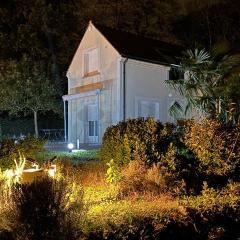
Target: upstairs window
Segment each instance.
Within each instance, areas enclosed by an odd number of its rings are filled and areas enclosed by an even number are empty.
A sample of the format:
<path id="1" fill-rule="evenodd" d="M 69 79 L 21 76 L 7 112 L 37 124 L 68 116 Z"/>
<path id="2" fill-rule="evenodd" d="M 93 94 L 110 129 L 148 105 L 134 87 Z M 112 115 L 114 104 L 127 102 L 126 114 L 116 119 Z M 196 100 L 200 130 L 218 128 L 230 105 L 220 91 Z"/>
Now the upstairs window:
<path id="1" fill-rule="evenodd" d="M 84 55 L 83 63 L 84 63 L 83 69 L 84 71 L 84 75 L 87 75 L 91 73 L 95 73 L 99 71 L 99 64 L 98 49 L 96 48 L 92 49 L 91 49 L 85 52 Z"/>
<path id="2" fill-rule="evenodd" d="M 169 72 L 169 80 L 176 80 L 183 79 L 184 77 L 183 71 L 182 73 L 180 69 L 180 68 L 176 66 L 177 67 L 174 67 L 172 66 Z"/>

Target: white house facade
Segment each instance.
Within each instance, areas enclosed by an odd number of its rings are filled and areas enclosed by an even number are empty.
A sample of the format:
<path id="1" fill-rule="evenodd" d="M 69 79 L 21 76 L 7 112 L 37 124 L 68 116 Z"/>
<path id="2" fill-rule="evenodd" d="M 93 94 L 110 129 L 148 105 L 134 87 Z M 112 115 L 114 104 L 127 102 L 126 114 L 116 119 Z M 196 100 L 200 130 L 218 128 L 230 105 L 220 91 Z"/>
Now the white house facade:
<path id="1" fill-rule="evenodd" d="M 142 38 L 136 35 L 115 30 L 101 26 L 101 27 L 90 22 L 67 72 L 68 82 L 68 94 L 63 96 L 65 121 L 65 137 L 68 142 L 81 143 L 101 144 L 102 137 L 107 127 L 130 118 L 147 117 L 151 116 L 163 122 L 174 121 L 169 115 L 168 110 L 171 105 L 178 97 L 174 92 L 165 82 L 169 77 L 169 72 L 172 64 L 176 64 L 176 61 L 170 52 L 174 51 L 174 47 L 158 41 Z"/>

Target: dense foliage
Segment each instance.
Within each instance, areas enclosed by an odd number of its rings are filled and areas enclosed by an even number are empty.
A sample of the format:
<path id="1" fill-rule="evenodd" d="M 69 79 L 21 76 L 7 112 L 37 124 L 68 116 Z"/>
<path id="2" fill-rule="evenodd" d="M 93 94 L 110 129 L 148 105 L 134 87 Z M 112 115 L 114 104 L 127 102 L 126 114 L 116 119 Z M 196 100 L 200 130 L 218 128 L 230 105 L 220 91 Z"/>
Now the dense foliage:
<path id="1" fill-rule="evenodd" d="M 126 166 L 123 175 L 126 175 L 126 171 L 130 172 L 127 179 L 135 179 L 134 174 L 140 178 L 147 173 L 141 173 L 141 164 L 135 168 L 139 173 L 134 173 L 134 169 L 130 170 L 133 165 L 130 161 L 140 161 L 150 169 L 142 169 L 145 171 L 152 171 L 155 167 L 156 175 L 156 181 L 160 181 L 160 175 L 162 183 L 166 181 L 165 185 L 170 187 L 173 182 L 178 188 L 178 183 L 184 181 L 187 193 L 196 192 L 201 191 L 202 182 L 205 181 L 212 186 L 218 187 L 225 186 L 229 179 L 239 182 L 239 166 L 240 162 L 239 147 L 240 146 L 239 127 L 230 127 L 222 126 L 219 122 L 212 120 L 206 120 L 201 122 L 187 121 L 178 122 L 178 125 L 168 124 L 164 125 L 150 118 L 146 120 L 136 119 L 138 120 L 130 120 L 118 124 L 107 129 L 103 138 L 103 144 L 100 152 L 102 160 L 109 162 L 109 172 L 113 174 L 111 177 L 119 178 L 120 171 L 113 173 L 112 171 L 118 167 Z M 129 183 L 124 185 L 130 187 Z M 133 177 L 129 176 L 133 173 Z M 143 183 L 143 180 L 138 181 Z"/>
<path id="2" fill-rule="evenodd" d="M 231 127 L 222 126 L 219 122 L 207 120 L 200 123 L 192 122 L 188 125 L 186 133 L 184 137 L 184 141 L 187 147 L 193 151 L 197 159 L 198 163 L 197 167 L 199 172 L 209 181 L 217 180 L 217 183 L 220 184 L 220 179 L 225 179 L 225 183 L 228 178 L 234 179 L 240 181 L 239 177 L 240 151 L 240 131 L 239 127 Z"/>
<path id="3" fill-rule="evenodd" d="M 162 123 L 158 122 L 151 118 L 145 119 L 131 119 L 125 122 L 121 122 L 118 124 L 107 129 L 103 137 L 103 141 L 102 146 L 100 153 L 102 160 L 107 162 L 113 159 L 116 164 L 120 166 L 128 164 L 132 160 L 137 160 L 141 159 L 150 165 L 155 162 L 158 162 L 161 157 L 161 154 L 166 152 L 170 143 L 172 139 L 173 134 L 169 134 L 174 131 L 174 126 L 170 124 L 163 125 Z"/>
<path id="4" fill-rule="evenodd" d="M 46 239 L 173 239 L 203 239 L 236 239 L 239 235 L 239 195 L 240 191 L 239 180 L 239 149 L 238 136 L 239 130 L 235 128 L 227 128 L 214 121 L 194 122 L 182 122 L 175 126 L 168 124 L 168 128 L 152 119 L 145 120 L 134 120 L 109 129 L 112 133 L 106 136 L 105 141 L 110 140 L 109 149 L 105 148 L 105 152 L 109 156 L 114 153 L 111 148 L 114 144 L 113 134 L 121 126 L 124 133 L 123 142 L 119 141 L 120 134 L 116 139 L 120 148 L 128 139 L 128 161 L 120 162 L 111 159 L 106 162 L 101 161 L 88 161 L 77 164 L 75 155 L 71 156 L 75 162 L 64 161 L 65 156 L 70 159 L 71 155 L 58 155 L 62 158 L 56 162 L 58 171 L 55 180 L 45 179 L 33 183 L 29 185 L 13 185 L 12 194 L 1 188 L 3 196 L 0 200 L 0 239 L 39 239 L 39 236 Z M 155 125 L 159 124 L 158 132 L 165 134 L 166 141 L 162 142 L 163 138 L 152 138 L 165 144 L 154 160 L 149 162 L 147 154 L 152 152 L 144 148 L 144 152 L 137 150 L 140 145 L 136 140 L 141 137 L 136 126 L 137 122 L 147 130 L 158 135 Z M 157 146 L 155 141 L 148 141 L 143 138 L 148 147 Z M 5 181 L 0 175 L 0 186 Z M 123 158 L 126 151 L 121 151 Z M 134 125 L 136 130 L 130 131 Z M 51 155 L 44 155 L 48 159 Z M 128 126 L 128 131 L 123 126 Z M 230 155 L 231 161 L 227 160 Z"/>
<path id="5" fill-rule="evenodd" d="M 217 119 L 226 124 L 231 125 L 236 125 L 240 123 L 240 57 L 239 53 L 232 53 L 230 50 L 229 45 L 225 43 L 222 43 L 215 46 L 209 51 L 202 49 L 187 50 L 181 60 L 180 67 L 176 68 L 182 73 L 181 75 L 185 78 L 176 79 L 172 79 L 166 82 L 176 89 L 178 93 L 186 99 L 186 106 L 184 107 L 177 102 L 173 105 L 172 110 L 184 110 L 185 113 L 190 111 L 191 112 L 196 109 L 202 114 L 212 119 Z"/>
<path id="6" fill-rule="evenodd" d="M 45 140 L 37 138 L 30 136 L 27 137 L 23 139 L 5 139 L 0 142 L 0 168 L 2 171 L 11 168 L 15 166 L 14 159 L 18 160 L 17 159 L 21 156 L 23 156 L 27 158 L 31 158 L 35 159 L 38 152 L 43 151 L 44 143 L 45 145 Z"/>

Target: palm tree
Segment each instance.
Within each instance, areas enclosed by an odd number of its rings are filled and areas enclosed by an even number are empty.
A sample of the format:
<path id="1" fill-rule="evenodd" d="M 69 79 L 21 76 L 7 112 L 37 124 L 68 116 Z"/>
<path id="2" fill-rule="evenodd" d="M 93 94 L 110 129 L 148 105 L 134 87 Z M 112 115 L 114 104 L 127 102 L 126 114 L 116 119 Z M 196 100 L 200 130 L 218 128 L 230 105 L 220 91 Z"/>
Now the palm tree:
<path id="1" fill-rule="evenodd" d="M 240 54 L 228 55 L 227 52 L 227 47 L 223 48 L 221 44 L 221 48 L 217 47 L 208 52 L 204 49 L 187 50 L 181 60 L 180 66 L 176 70 L 180 71 L 184 77 L 176 80 L 169 80 L 168 83 L 182 96 L 186 99 L 186 106 L 184 107 L 177 102 L 174 103 L 170 109 L 170 113 L 173 114 L 180 111 L 184 112 L 185 114 L 194 108 L 199 110 L 208 117 L 214 119 L 218 119 L 224 123 L 231 124 L 236 124 L 240 123 Z"/>

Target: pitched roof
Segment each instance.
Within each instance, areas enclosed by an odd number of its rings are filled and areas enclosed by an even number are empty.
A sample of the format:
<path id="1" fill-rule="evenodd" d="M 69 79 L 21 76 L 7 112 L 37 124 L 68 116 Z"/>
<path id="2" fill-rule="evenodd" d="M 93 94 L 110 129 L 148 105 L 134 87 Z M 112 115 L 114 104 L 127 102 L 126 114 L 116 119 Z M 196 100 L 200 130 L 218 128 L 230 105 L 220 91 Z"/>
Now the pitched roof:
<path id="1" fill-rule="evenodd" d="M 156 63 L 160 63 L 165 65 L 174 64 L 179 64 L 179 58 L 177 57 L 181 55 L 182 47 L 178 46 L 157 40 L 144 37 L 131 33 L 118 30 L 101 25 L 97 24 L 94 24 L 96 27 L 113 46 L 123 57 L 127 57 L 133 59 L 149 62 Z"/>

